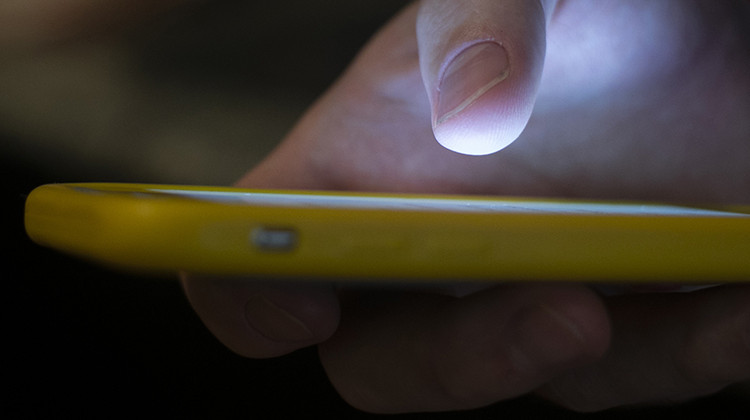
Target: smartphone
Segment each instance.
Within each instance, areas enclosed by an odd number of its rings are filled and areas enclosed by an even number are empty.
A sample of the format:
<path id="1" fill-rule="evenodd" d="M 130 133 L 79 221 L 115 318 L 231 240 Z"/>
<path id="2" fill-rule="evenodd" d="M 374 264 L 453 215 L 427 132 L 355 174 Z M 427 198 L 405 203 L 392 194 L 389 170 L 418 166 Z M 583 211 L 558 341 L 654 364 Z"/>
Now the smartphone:
<path id="1" fill-rule="evenodd" d="M 255 190 L 215 187 L 96 183 L 42 185 L 31 192 L 26 201 L 25 226 L 29 237 L 38 244 L 121 268 L 151 271 L 182 271 L 212 275 L 289 279 L 334 279 L 338 281 L 518 281 L 665 282 L 695 283 L 750 281 L 750 207 L 709 208 L 652 203 L 556 200 L 529 198 L 434 195 L 394 195 L 344 192 Z"/>

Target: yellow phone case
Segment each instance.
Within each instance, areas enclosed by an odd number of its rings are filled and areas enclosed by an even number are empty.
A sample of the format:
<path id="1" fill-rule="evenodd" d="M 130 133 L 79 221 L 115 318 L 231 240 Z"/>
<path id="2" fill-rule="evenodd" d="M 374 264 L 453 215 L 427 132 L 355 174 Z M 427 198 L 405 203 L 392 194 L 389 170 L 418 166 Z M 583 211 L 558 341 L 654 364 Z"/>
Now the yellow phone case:
<path id="1" fill-rule="evenodd" d="M 463 196 L 390 195 L 325 192 L 248 190 L 233 188 L 130 184 L 51 184 L 33 190 L 26 202 L 25 224 L 28 235 L 39 244 L 112 265 L 139 270 L 176 271 L 233 276 L 346 280 L 455 281 L 563 280 L 594 282 L 659 282 L 708 283 L 750 280 L 750 213 L 749 208 L 702 209 L 640 203 L 620 203 Z"/>

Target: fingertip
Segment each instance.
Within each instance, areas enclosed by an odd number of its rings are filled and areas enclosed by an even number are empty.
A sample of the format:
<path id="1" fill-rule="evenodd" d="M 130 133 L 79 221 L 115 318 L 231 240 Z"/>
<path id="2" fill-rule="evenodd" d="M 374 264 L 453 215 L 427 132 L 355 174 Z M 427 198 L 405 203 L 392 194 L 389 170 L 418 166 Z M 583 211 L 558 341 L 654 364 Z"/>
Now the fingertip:
<path id="1" fill-rule="evenodd" d="M 190 303 L 205 325 L 223 344 L 236 353 L 246 357 L 263 358 L 279 356 L 327 340 L 337 329 L 339 318 L 339 305 L 332 285 L 319 283 L 293 283 L 278 284 L 240 279 L 217 279 L 183 275 L 183 287 Z"/>
<path id="2" fill-rule="evenodd" d="M 501 43 L 493 41 L 482 41 L 468 46 L 459 51 L 457 55 L 449 60 L 440 73 L 437 92 L 433 96 L 433 131 L 438 142 L 445 147 L 459 153 L 471 155 L 483 155 L 496 152 L 508 146 L 521 134 L 530 116 L 533 106 L 534 90 L 526 88 L 532 82 L 514 70 L 516 66 L 511 66 L 507 51 Z"/>
<path id="3" fill-rule="evenodd" d="M 453 401 L 455 407 L 477 407 L 503 399 L 512 398 L 533 390 L 562 373 L 588 365 L 600 359 L 609 346 L 611 332 L 608 315 L 601 299 L 585 287 L 577 285 L 553 285 L 515 286 L 511 285 L 477 293 L 458 302 L 452 314 L 454 320 L 446 331 L 449 337 L 460 337 L 463 345 L 452 347 L 461 351 L 443 356 L 438 369 L 445 401 Z"/>
<path id="4" fill-rule="evenodd" d="M 750 372 L 750 343 L 746 340 L 750 317 L 748 306 L 750 292 L 744 287 L 720 287 L 687 293 L 650 293 L 608 298 L 608 305 L 617 338 L 602 360 L 590 366 L 558 377 L 537 391 L 540 395 L 565 408 L 580 412 L 600 411 L 616 407 L 685 400 L 713 393 L 727 386 L 747 379 Z"/>
<path id="5" fill-rule="evenodd" d="M 376 297 L 349 307 L 341 327 L 334 337 L 319 347 L 321 360 L 332 383 L 345 400 L 361 410 L 383 413 L 472 409 L 527 393 L 565 372 L 590 364 L 605 352 L 609 342 L 609 320 L 601 299 L 582 285 L 509 285 L 481 290 L 460 298 L 447 298 L 441 295 L 421 294 Z"/>
<path id="6" fill-rule="evenodd" d="M 524 105 L 516 107 L 508 106 L 503 103 L 491 103 L 490 97 L 482 100 L 487 106 L 480 103 L 472 109 L 464 110 L 461 115 L 435 124 L 433 128 L 433 133 L 438 143 L 447 149 L 462 154 L 476 156 L 489 155 L 504 149 L 513 143 L 521 134 L 525 128 L 530 116 L 532 106 Z M 526 108 L 521 113 L 518 108 Z"/>
<path id="7" fill-rule="evenodd" d="M 557 324 L 561 329 L 566 330 L 577 341 L 580 358 L 585 361 L 590 360 L 597 360 L 603 356 L 609 347 L 612 333 L 608 312 L 602 299 L 589 289 L 585 288 L 578 288 L 570 293 L 561 293 L 543 304 L 541 306 Z"/>
<path id="8" fill-rule="evenodd" d="M 545 8 L 538 2 L 511 0 L 500 2 L 482 0 L 470 3 L 425 1 L 422 5 L 417 22 L 417 30 L 422 78 L 432 107 L 432 127 L 436 140 L 449 150 L 468 155 L 484 155 L 497 152 L 514 142 L 522 133 L 531 115 L 541 77 L 545 53 L 546 15 L 554 8 L 545 1 Z"/>

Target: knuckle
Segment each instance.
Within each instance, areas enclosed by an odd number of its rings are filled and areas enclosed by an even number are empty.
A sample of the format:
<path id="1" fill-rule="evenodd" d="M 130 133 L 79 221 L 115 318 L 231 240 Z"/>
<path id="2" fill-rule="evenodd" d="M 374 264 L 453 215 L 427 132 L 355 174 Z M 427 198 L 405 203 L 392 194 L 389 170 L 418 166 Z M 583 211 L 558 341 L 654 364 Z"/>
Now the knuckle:
<path id="1" fill-rule="evenodd" d="M 698 387 L 727 385 L 750 377 L 750 325 L 750 314 L 725 320 L 720 325 L 713 328 L 704 328 L 691 334 L 682 350 L 674 357 L 673 362 L 677 378 L 685 383 Z"/>

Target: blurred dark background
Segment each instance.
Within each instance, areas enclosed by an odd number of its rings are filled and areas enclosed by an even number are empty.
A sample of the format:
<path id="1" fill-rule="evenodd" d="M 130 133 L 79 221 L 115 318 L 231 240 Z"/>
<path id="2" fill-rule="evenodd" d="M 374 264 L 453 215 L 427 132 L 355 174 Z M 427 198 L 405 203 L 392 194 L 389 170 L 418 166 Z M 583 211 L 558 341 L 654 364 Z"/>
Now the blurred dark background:
<path id="1" fill-rule="evenodd" d="M 24 195 L 37 185 L 54 182 L 105 181 L 210 184 L 230 184 L 267 154 L 309 104 L 331 83 L 370 35 L 402 6 L 405 1 L 352 2 L 348 0 L 264 2 L 218 0 L 192 3 L 136 25 L 127 25 L 104 36 L 90 36 L 61 44 L 25 50 L 0 51 L 0 171 L 10 218 L 5 219 L 3 318 L 5 357 L 2 376 L 6 389 L 3 418 L 107 418 L 149 414 L 188 418 L 296 418 L 317 415 L 348 418 L 370 418 L 343 403 L 329 384 L 312 348 L 273 360 L 250 360 L 234 355 L 210 335 L 188 305 L 175 278 L 157 278 L 118 272 L 67 257 L 30 243 L 22 228 Z M 402 417 L 457 418 L 663 418 L 668 415 L 696 418 L 748 419 L 744 397 L 732 391 L 677 407 L 620 410 L 592 415 L 570 414 L 529 397 L 472 412 L 435 415 L 406 415 Z"/>

